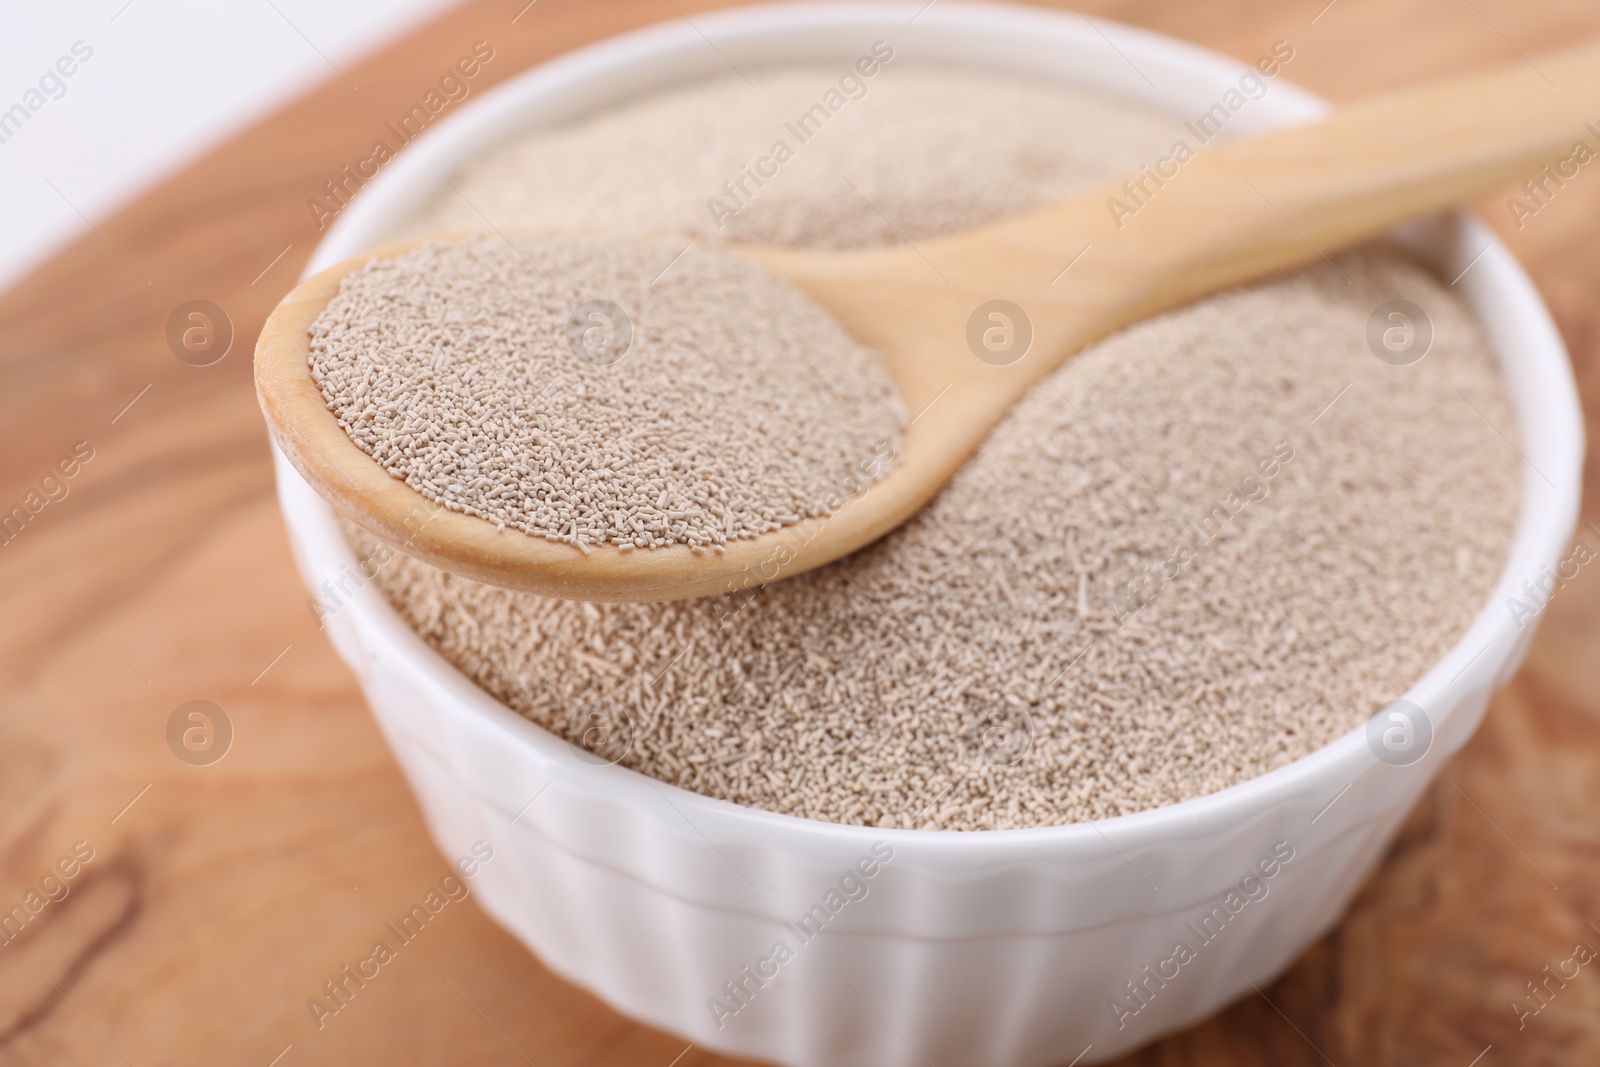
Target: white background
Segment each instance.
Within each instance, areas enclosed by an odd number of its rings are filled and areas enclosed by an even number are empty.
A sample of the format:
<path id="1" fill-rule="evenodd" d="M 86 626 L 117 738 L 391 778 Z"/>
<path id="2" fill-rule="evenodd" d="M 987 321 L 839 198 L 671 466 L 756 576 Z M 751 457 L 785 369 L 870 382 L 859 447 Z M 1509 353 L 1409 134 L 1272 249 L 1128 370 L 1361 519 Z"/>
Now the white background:
<path id="1" fill-rule="evenodd" d="M 46 102 L 0 149 L 0 290 L 87 227 L 81 215 L 97 222 L 116 207 L 251 121 L 357 61 L 452 4 L 451 0 L 118 0 L 3 0 L 0 10 L 0 112 L 19 102 L 40 76 L 82 39 L 94 52 L 66 82 L 66 94 Z"/>

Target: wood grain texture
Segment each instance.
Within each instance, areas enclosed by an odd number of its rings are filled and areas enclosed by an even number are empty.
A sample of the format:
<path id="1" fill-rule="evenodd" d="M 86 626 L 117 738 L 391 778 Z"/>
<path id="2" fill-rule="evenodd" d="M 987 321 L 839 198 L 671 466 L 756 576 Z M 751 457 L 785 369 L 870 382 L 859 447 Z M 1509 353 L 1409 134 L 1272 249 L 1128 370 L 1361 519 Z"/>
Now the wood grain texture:
<path id="1" fill-rule="evenodd" d="M 446 869 L 347 672 L 314 626 L 278 521 L 246 353 L 273 303 L 288 290 L 319 234 L 305 203 L 477 39 L 497 49 L 477 87 L 612 31 L 680 16 L 665 0 L 541 0 L 512 23 L 526 0 L 480 0 L 347 72 L 359 90 L 336 78 L 140 197 L 0 297 L 0 512 L 21 501 L 82 440 L 94 455 L 0 552 L 6 642 L 0 653 L 0 908 L 10 909 L 80 840 L 95 849 L 65 899 L 47 905 L 0 952 L 0 1064 L 318 1063 L 632 1065 L 695 1067 L 718 1059 L 621 1018 L 550 974 L 474 907 L 452 907 L 319 1032 L 304 1004 Z M 1470 1064 L 1544 1064 L 1600 1062 L 1600 976 L 1588 966 L 1520 1027 L 1510 1002 L 1583 941 L 1600 948 L 1600 656 L 1600 581 L 1588 567 L 1557 593 L 1522 674 L 1497 697 L 1477 738 L 1449 765 L 1343 923 L 1274 984 L 1124 1062 L 1143 1065 Z M 1335 0 L 1265 6 L 1246 0 L 1078 0 L 1078 8 L 1191 39 L 1249 61 L 1283 38 L 1298 52 L 1286 76 L 1337 99 L 1552 48 L 1600 33 L 1600 14 L 1588 0 Z M 1587 169 L 1518 230 L 1501 196 L 1482 205 L 1542 286 L 1571 348 L 1589 412 L 1600 403 L 1600 173 Z M 189 367 L 168 352 L 164 325 L 174 307 L 200 297 L 222 305 L 236 328 L 233 352 L 211 367 Z M 222 706 L 236 729 L 228 756 L 202 768 L 175 759 L 164 737 L 170 712 L 197 697 Z M 69 196 L 71 175 L 49 175 Z"/>

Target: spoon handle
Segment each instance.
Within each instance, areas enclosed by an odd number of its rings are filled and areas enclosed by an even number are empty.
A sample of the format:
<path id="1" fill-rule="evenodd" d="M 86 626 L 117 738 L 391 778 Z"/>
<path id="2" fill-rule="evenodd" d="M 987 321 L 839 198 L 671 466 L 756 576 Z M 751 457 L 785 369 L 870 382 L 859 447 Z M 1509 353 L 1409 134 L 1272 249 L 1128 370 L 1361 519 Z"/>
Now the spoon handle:
<path id="1" fill-rule="evenodd" d="M 1325 260 L 1334 272 L 1333 254 L 1409 220 L 1525 179 L 1548 183 L 1551 196 L 1600 153 L 1600 42 L 1570 51 L 1375 97 L 1336 110 L 1323 120 L 1242 140 L 1201 144 L 1188 126 L 1187 154 L 1178 147 L 1137 174 L 1085 195 L 951 238 L 850 253 L 750 249 L 746 253 L 808 291 L 883 360 L 913 418 L 902 439 L 901 461 L 883 480 L 830 516 L 785 573 L 794 573 L 857 549 L 905 521 L 947 481 L 1022 394 L 1083 347 L 1133 322 L 1283 269 Z M 979 349 L 983 330 L 992 323 L 1006 337 L 1029 337 L 1001 359 Z"/>
<path id="2" fill-rule="evenodd" d="M 1335 252 L 1379 235 L 1399 223 L 1517 184 L 1518 199 L 1528 208 L 1543 206 L 1590 170 L 1600 172 L 1600 150 L 1600 42 L 1462 77 L 1399 90 L 1339 108 L 1323 120 L 1245 140 L 1199 145 L 1193 121 L 1182 130 L 1193 155 L 1184 163 L 1179 145 L 1123 184 L 922 249 L 955 284 L 1015 292 L 1044 328 L 1028 379 L 1037 379 L 1083 345 L 1128 323 L 1287 267 L 1329 259 Z M 1062 278 L 1063 266 L 1083 249 L 1081 262 Z"/>

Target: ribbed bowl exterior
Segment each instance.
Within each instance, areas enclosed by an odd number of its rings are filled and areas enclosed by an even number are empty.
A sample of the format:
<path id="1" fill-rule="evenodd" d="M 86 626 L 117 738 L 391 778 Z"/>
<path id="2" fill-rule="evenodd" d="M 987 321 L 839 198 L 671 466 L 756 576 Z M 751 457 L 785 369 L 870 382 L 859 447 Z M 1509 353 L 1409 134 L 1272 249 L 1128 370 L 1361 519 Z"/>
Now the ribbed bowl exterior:
<path id="1" fill-rule="evenodd" d="M 473 883 L 481 905 L 553 969 L 627 1014 L 714 1050 L 801 1067 L 982 1064 L 1000 1067 L 1099 1062 L 1200 1018 L 1270 980 L 1338 919 L 1434 772 L 1475 730 L 1492 691 L 1517 668 L 1533 627 L 1516 627 L 1504 601 L 1560 557 L 1576 520 L 1583 444 L 1575 389 L 1560 338 L 1527 278 L 1485 228 L 1453 215 L 1402 236 L 1450 277 L 1487 248 L 1460 284 L 1501 356 L 1531 466 L 1516 542 L 1492 598 L 1461 643 L 1405 696 L 1426 710 L 1435 738 L 1421 761 L 1400 768 L 1377 760 L 1359 730 L 1282 769 L 1209 797 L 1096 824 L 981 833 L 882 831 L 777 816 L 687 793 L 616 766 L 601 766 L 487 696 L 413 634 L 369 583 L 323 622 L 354 671 L 444 853 L 458 856 L 485 839 L 496 853 Z M 893 39 L 898 57 L 950 60 L 1092 84 L 1184 114 L 1238 82 L 1240 65 L 1140 31 L 1020 7 L 917 3 L 777 5 L 699 17 L 609 41 L 524 74 L 428 132 L 360 194 L 321 245 L 310 271 L 382 242 L 392 224 L 427 198 L 459 161 L 529 124 L 560 120 L 659 85 L 727 69 L 719 52 L 737 63 L 854 58 L 864 40 Z M 326 505 L 278 454 L 278 489 L 297 562 L 309 588 L 360 570 Z M 1314 118 L 1322 104 L 1278 83 L 1240 130 Z"/>

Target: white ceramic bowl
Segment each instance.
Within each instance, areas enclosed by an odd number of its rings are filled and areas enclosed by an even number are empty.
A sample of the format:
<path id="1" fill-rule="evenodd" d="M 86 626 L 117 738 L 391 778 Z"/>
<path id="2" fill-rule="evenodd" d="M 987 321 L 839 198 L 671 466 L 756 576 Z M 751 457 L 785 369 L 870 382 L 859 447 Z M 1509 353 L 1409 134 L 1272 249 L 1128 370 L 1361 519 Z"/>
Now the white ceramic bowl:
<path id="1" fill-rule="evenodd" d="M 1563 345 L 1540 299 L 1506 250 L 1477 222 L 1458 216 L 1412 232 L 1417 249 L 1449 279 L 1487 248 L 1459 283 L 1501 356 L 1530 466 L 1515 543 L 1493 596 L 1460 643 L 1406 694 L 1432 719 L 1435 741 L 1422 761 L 1401 768 L 1378 761 L 1358 729 L 1291 765 L 1211 796 L 1096 824 L 979 833 L 880 831 L 775 815 L 684 792 L 622 768 L 588 765 L 564 743 L 490 698 L 422 642 L 369 585 L 326 622 L 335 645 L 352 667 L 447 856 L 487 838 L 497 853 L 475 884 L 483 907 L 557 972 L 626 1013 L 710 1049 L 794 1065 L 1033 1065 L 1098 1062 L 1198 1019 L 1276 975 L 1335 922 L 1433 773 L 1476 729 L 1490 693 L 1518 667 L 1532 627 L 1516 628 L 1505 600 L 1560 557 L 1577 517 L 1582 448 L 1579 408 Z M 1093 86 L 1182 115 L 1196 114 L 1238 81 L 1242 65 L 1145 32 L 1022 7 L 910 1 L 756 7 L 670 22 L 587 48 L 519 76 L 428 131 L 362 192 L 338 220 L 307 269 L 313 272 L 384 240 L 396 223 L 432 197 L 460 161 L 534 125 L 564 120 L 673 82 L 776 61 L 848 62 L 881 36 L 907 61 L 950 60 Z M 326 505 L 278 456 L 279 493 L 302 575 L 313 590 L 358 568 Z M 1279 79 L 1229 127 L 1236 134 L 1311 119 L 1325 105 Z M 857 899 L 832 914 L 828 892 L 876 846 L 894 853 L 869 879 L 845 882 Z M 791 924 L 820 904 L 824 932 L 804 943 Z M 762 964 L 782 940 L 794 958 Z M 726 982 L 743 983 L 742 1004 Z"/>

